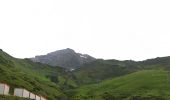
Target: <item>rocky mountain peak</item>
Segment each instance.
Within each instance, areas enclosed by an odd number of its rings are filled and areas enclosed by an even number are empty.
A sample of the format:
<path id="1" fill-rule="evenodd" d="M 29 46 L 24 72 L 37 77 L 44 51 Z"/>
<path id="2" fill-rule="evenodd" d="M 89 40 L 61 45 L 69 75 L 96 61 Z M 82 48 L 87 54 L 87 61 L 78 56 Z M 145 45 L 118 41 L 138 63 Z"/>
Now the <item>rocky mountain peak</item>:
<path id="1" fill-rule="evenodd" d="M 68 69 L 71 70 L 78 68 L 82 65 L 86 63 L 87 63 L 91 62 L 95 60 L 95 58 L 90 56 L 90 55 L 78 53 L 76 53 L 73 49 L 67 48 L 68 49 L 59 50 L 49 53 L 46 55 L 37 56 L 33 58 L 31 58 L 32 61 L 37 62 L 48 64 L 54 66 L 60 66 Z"/>

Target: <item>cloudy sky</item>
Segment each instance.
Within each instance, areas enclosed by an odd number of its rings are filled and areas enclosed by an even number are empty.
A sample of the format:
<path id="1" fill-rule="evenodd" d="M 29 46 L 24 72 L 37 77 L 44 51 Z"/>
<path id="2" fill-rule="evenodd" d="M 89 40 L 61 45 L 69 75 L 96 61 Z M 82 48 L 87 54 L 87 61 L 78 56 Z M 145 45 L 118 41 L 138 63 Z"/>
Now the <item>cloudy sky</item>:
<path id="1" fill-rule="evenodd" d="M 0 0 L 0 48 L 15 57 L 20 58 L 25 58 L 48 53 L 57 50 L 67 48 L 71 48 L 78 52 L 82 53 L 86 53 L 98 58 L 111 59 L 128 60 L 126 59 L 141 60 L 150 58 L 166 56 L 170 56 L 170 0 Z"/>

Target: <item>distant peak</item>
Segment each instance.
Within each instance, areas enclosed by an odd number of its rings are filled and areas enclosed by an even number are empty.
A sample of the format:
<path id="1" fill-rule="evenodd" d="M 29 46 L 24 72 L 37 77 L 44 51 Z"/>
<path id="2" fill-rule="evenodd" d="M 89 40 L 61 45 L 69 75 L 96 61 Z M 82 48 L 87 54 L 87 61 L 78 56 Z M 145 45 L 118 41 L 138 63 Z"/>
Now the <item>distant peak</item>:
<path id="1" fill-rule="evenodd" d="M 74 69 L 77 68 L 82 65 L 86 63 L 87 63 L 91 62 L 95 60 L 95 58 L 91 57 L 91 56 L 75 52 L 73 49 L 67 48 L 65 49 L 59 50 L 46 54 L 48 55 L 36 56 L 37 57 L 30 59 L 36 62 L 39 62 L 51 65 L 52 66 L 59 66 L 70 69 Z"/>
<path id="2" fill-rule="evenodd" d="M 75 51 L 73 49 L 67 48 L 65 49 L 63 50 Z"/>
<path id="3" fill-rule="evenodd" d="M 51 54 L 54 55 L 52 54 L 65 53 L 71 52 L 75 53 L 76 52 L 72 49 L 68 48 L 65 49 L 57 50 L 53 52 L 47 53 L 51 55 Z"/>
<path id="4" fill-rule="evenodd" d="M 65 49 L 69 50 L 73 50 L 74 49 L 68 48 Z"/>
<path id="5" fill-rule="evenodd" d="M 76 52 L 72 49 L 68 48 L 60 50 L 56 51 L 59 52 L 57 51 L 67 52 L 74 52 L 74 53 Z"/>

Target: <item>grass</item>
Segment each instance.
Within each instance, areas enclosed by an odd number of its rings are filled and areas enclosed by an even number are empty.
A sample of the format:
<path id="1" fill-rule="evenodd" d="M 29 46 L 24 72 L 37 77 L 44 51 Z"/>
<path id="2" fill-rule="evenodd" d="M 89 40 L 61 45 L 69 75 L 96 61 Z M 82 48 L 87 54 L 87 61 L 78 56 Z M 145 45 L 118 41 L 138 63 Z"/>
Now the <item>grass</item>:
<path id="1" fill-rule="evenodd" d="M 166 71 L 160 70 L 145 70 L 137 72 L 128 75 L 119 77 L 104 81 L 98 84 L 83 86 L 80 88 L 76 90 L 74 90 L 74 96 L 72 96 L 72 100 L 110 100 L 114 99 L 115 97 L 115 100 L 119 99 L 120 100 L 130 100 L 133 98 L 137 98 L 134 100 L 169 100 L 170 98 L 170 76 Z M 113 98 L 112 99 L 108 99 L 111 98 Z"/>
<path id="2" fill-rule="evenodd" d="M 57 84 L 51 81 L 50 76 L 53 70 L 50 66 L 46 65 L 43 65 L 38 63 L 34 63 L 28 60 L 18 59 L 12 57 L 4 52 L 1 51 L 0 54 L 0 82 L 6 83 L 10 85 L 10 94 L 13 95 L 13 92 L 14 88 L 24 88 L 36 94 L 41 95 L 45 97 L 49 100 L 54 100 L 62 98 L 65 98 L 66 96 Z M 54 72 L 55 71 L 59 73 L 60 72 L 60 68 L 55 68 Z M 58 76 L 58 74 L 56 74 L 56 79 Z M 6 100 L 8 100 L 7 98 Z"/>
<path id="3" fill-rule="evenodd" d="M 0 51 L 0 82 L 3 82 L 9 84 L 11 89 L 10 93 L 12 96 L 14 88 L 24 88 L 28 90 L 33 93 L 41 95 L 45 97 L 49 100 L 92 100 L 152 100 L 170 100 L 170 75 L 168 71 L 170 68 L 170 57 L 152 59 L 140 62 L 130 61 L 105 60 L 97 60 L 93 62 L 84 65 L 80 68 L 73 71 L 73 73 L 65 70 L 65 69 L 58 67 L 54 67 L 47 65 L 39 63 L 35 63 L 27 59 L 18 59 L 14 58 L 2 51 Z M 26 100 L 23 98 L 19 98 L 11 96 L 0 96 L 0 100 Z"/>
<path id="4" fill-rule="evenodd" d="M 126 61 L 122 62 L 124 61 L 110 60 L 96 60 L 96 61 L 86 64 L 82 66 L 78 69 L 72 72 L 75 74 L 82 84 L 98 83 L 101 82 L 103 80 L 110 78 L 111 78 L 124 75 L 134 72 L 140 69 L 136 64 L 136 62 L 132 61 Z"/>

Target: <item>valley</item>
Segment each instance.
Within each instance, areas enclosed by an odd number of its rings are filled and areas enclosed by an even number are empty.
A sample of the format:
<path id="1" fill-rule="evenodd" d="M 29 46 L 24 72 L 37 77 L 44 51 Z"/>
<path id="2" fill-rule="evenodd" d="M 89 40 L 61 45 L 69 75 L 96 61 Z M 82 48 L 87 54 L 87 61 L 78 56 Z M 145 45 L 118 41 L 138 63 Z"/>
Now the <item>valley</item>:
<path id="1" fill-rule="evenodd" d="M 162 57 L 140 61 L 134 61 L 130 60 L 122 61 L 111 59 L 113 60 L 106 60 L 93 58 L 92 62 L 90 56 L 90 60 L 86 59 L 87 61 L 78 66 L 69 68 L 69 66 L 65 67 L 51 65 L 33 61 L 29 59 L 21 59 L 15 58 L 6 53 L 5 51 L 1 50 L 0 53 L 0 83 L 6 83 L 10 85 L 12 90 L 17 87 L 20 88 L 24 88 L 34 93 L 41 95 L 45 97 L 49 100 L 133 100 L 170 100 L 170 75 L 169 71 L 170 67 L 170 57 Z M 0 100 L 24 100 L 24 98 L 10 97 L 0 95 Z M 61 54 L 65 59 L 70 53 L 67 54 L 68 50 L 63 56 L 64 49 Z M 67 60 L 72 62 L 72 56 Z M 12 96 L 13 91 L 8 91 Z M 76 58 L 78 62 L 80 58 Z M 74 71 L 69 69 L 74 68 Z M 82 57 L 82 54 L 78 56 Z M 79 63 L 73 63 L 78 65 Z"/>

